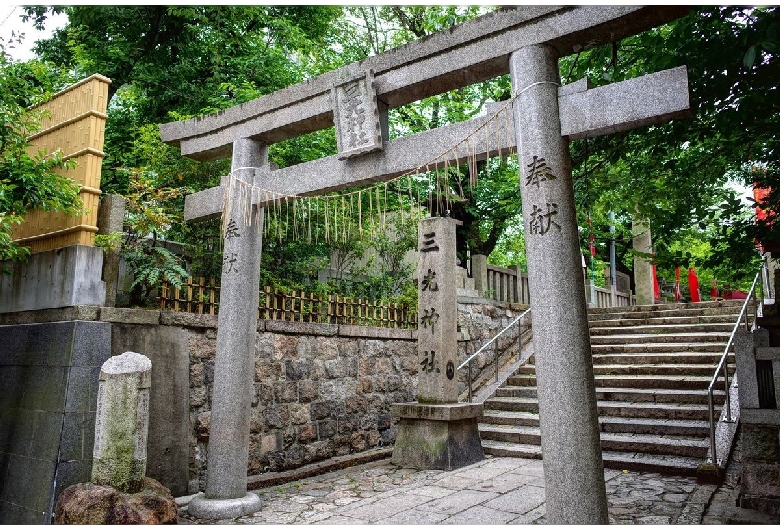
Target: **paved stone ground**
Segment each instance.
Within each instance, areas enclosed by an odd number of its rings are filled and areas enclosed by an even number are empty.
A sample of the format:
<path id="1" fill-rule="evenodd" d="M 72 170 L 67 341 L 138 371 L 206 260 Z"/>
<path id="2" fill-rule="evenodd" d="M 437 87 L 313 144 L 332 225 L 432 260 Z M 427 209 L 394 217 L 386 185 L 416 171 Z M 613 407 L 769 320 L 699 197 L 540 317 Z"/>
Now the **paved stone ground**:
<path id="1" fill-rule="evenodd" d="M 263 504 L 259 512 L 232 520 L 212 521 L 198 521 L 188 516 L 185 509 L 181 510 L 180 523 L 187 524 L 427 524 L 545 524 L 543 469 L 541 460 L 501 457 L 496 457 L 453 471 L 413 470 L 392 465 L 388 459 L 256 491 Z M 610 522 L 616 524 L 699 524 L 716 487 L 709 485 L 699 485 L 694 478 L 669 476 L 647 473 L 606 470 L 605 475 L 609 507 Z"/>

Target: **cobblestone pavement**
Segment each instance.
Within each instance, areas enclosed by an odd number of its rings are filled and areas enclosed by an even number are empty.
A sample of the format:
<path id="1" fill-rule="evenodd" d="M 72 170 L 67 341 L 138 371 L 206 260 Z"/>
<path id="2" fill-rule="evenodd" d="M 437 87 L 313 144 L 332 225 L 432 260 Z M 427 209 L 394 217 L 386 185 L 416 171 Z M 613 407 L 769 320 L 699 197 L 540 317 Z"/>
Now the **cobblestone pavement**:
<path id="1" fill-rule="evenodd" d="M 545 524 L 543 468 L 541 460 L 501 457 L 495 457 L 454 471 L 416 470 L 395 466 L 387 459 L 256 491 L 263 503 L 260 512 L 231 520 L 213 521 L 194 520 L 182 508 L 180 524 L 440 524 Z M 698 485 L 695 478 L 668 476 L 651 473 L 605 470 L 610 524 L 699 524 L 716 486 Z"/>

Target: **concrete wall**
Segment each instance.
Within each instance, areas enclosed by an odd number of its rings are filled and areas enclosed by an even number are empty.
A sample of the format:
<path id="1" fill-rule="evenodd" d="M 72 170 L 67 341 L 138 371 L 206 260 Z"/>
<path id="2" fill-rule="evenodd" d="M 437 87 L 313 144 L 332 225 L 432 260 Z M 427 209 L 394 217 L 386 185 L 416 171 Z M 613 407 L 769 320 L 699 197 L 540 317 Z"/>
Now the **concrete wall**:
<path id="1" fill-rule="evenodd" d="M 103 249 L 82 245 L 73 245 L 68 247 L 32 254 L 27 262 L 5 263 L 11 270 L 12 274 L 0 276 L 0 313 L 24 311 L 85 305 L 103 305 L 106 294 L 105 282 L 101 281 L 103 258 Z"/>
<path id="2" fill-rule="evenodd" d="M 67 485 L 90 480 L 99 366 L 110 357 L 110 325 L 102 322 L 67 321 L 35 324 L 0 326 L 0 524 L 48 524 L 51 520 L 56 497 Z"/>

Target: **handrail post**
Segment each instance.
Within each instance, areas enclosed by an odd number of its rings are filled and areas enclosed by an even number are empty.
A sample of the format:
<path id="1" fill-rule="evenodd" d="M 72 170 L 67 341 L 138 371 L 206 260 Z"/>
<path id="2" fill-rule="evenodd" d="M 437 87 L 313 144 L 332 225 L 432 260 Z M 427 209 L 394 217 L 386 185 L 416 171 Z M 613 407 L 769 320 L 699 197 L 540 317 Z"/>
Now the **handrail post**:
<path id="1" fill-rule="evenodd" d="M 497 384 L 499 375 L 498 362 L 498 341 L 497 339 L 494 343 L 494 354 L 495 374 L 495 378 L 494 380 Z"/>
<path id="2" fill-rule="evenodd" d="M 715 431 L 714 410 L 713 399 L 712 386 L 710 386 L 708 390 L 708 399 L 710 422 L 710 439 L 711 461 L 714 465 L 718 466 L 717 459 L 715 437 Z"/>
<path id="3" fill-rule="evenodd" d="M 471 403 L 472 401 L 472 373 L 471 360 L 469 360 L 468 365 L 468 402 Z"/>
<path id="4" fill-rule="evenodd" d="M 729 382 L 728 365 L 728 355 L 724 364 L 725 395 L 726 415 L 726 422 L 732 423 L 733 421 L 731 414 L 730 386 Z"/>

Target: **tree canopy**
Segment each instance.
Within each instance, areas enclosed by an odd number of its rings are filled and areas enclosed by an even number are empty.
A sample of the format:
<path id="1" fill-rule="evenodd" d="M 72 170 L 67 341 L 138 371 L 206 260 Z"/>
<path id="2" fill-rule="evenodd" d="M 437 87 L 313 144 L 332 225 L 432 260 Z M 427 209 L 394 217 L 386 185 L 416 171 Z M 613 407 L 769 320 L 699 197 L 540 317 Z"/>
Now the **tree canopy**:
<path id="1" fill-rule="evenodd" d="M 588 76 L 597 86 L 681 65 L 688 66 L 694 118 L 571 143 L 582 248 L 586 250 L 590 218 L 595 233 L 600 264 L 605 260 L 610 211 L 615 213 L 619 268 L 631 273 L 631 216 L 638 215 L 650 218 L 659 267 L 666 275 L 676 265 L 705 267 L 722 281 L 742 281 L 755 266 L 753 214 L 727 180 L 744 185 L 757 181 L 777 189 L 778 30 L 778 8 L 702 7 L 667 25 L 559 60 L 564 84 Z M 131 194 L 129 175 L 145 175 L 153 187 L 198 190 L 216 185 L 229 168 L 228 160 L 200 163 L 181 157 L 176 149 L 161 143 L 156 126 L 162 122 L 193 117 L 229 107 L 449 27 L 489 11 L 486 7 L 398 6 L 75 6 L 58 8 L 27 7 L 27 16 L 42 25 L 51 9 L 67 12 L 69 23 L 48 40 L 38 42 L 36 50 L 51 72 L 74 70 L 79 77 L 98 72 L 112 79 L 102 187 L 105 191 Z M 516 160 L 506 156 L 475 167 L 450 168 L 452 190 L 438 190 L 459 197 L 444 210 L 431 213 L 450 215 L 464 222 L 457 235 L 460 258 L 469 252 L 487 254 L 496 262 L 518 261 L 523 238 Z M 482 111 L 487 102 L 509 100 L 511 91 L 507 75 L 390 110 L 391 138 L 469 119 Z M 220 266 L 218 229 L 216 223 L 184 224 L 180 217 L 184 199 L 175 193 L 163 204 L 173 214 L 158 235 L 191 244 L 190 267 L 200 275 L 216 275 Z M 263 259 L 268 281 L 283 282 L 282 276 L 294 278 L 299 286 L 330 253 L 345 250 L 321 242 L 266 243 Z M 272 161 L 283 167 L 336 153 L 335 136 L 331 128 L 276 144 L 268 151 Z M 776 212 L 780 205 L 780 189 L 767 198 Z M 359 252 L 366 245 L 353 240 L 352 251 Z M 477 175 L 477 186 L 464 186 Z"/>

